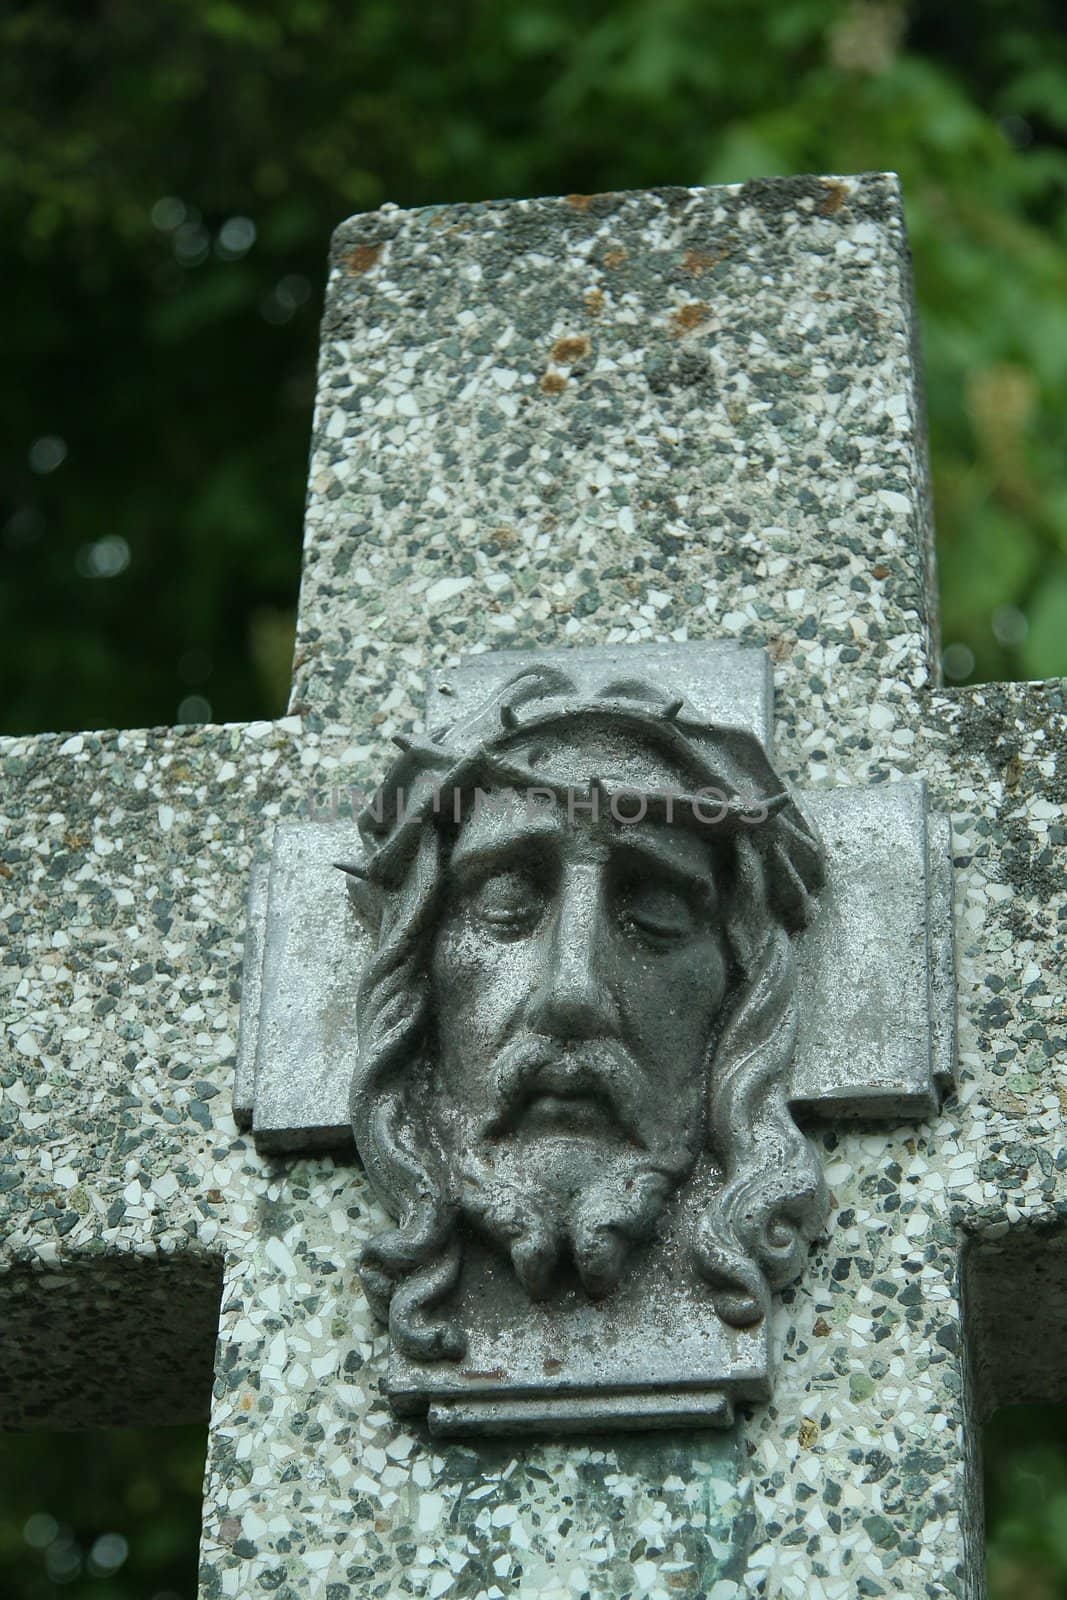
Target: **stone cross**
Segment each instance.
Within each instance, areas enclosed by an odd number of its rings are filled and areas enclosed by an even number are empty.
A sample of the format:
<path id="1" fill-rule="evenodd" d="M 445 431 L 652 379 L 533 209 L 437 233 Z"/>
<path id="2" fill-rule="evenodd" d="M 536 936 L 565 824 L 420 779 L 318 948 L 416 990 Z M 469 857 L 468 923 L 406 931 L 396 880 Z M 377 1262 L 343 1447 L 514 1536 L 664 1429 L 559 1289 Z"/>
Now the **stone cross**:
<path id="1" fill-rule="evenodd" d="M 1055 1326 L 1067 1294 L 1061 1116 L 1064 743 L 1063 691 L 1055 683 L 939 689 L 931 536 L 914 323 L 899 199 L 892 178 L 868 176 L 381 213 L 344 223 L 336 238 L 325 320 L 292 704 L 280 722 L 5 740 L 0 905 L 4 934 L 2 1375 L 5 1425 L 24 1428 L 210 1417 L 200 1595 L 552 1597 L 978 1595 L 981 1569 L 979 1418 L 1006 1400 L 1064 1397 Z M 334 781 L 372 782 L 384 740 L 421 724 L 424 674 L 474 649 L 710 639 L 766 647 L 776 665 L 779 769 L 806 790 L 923 777 L 954 828 L 961 1087 L 928 1124 L 840 1126 L 816 1135 L 834 1202 L 829 1231 L 775 1316 L 781 1359 L 773 1402 L 743 1410 L 731 1431 L 458 1445 L 397 1424 L 380 1391 L 387 1343 L 359 1291 L 354 1264 L 381 1219 L 354 1160 L 258 1152 L 230 1115 L 247 876 L 272 827 Z"/>

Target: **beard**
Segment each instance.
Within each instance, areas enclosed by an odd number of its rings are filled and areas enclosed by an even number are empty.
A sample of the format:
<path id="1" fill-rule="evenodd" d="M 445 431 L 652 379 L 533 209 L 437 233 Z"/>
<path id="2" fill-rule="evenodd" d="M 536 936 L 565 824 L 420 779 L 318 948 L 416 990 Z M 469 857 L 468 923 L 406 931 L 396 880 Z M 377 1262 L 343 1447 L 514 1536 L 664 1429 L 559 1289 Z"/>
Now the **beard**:
<path id="1" fill-rule="evenodd" d="M 560 1268 L 570 1260 L 588 1294 L 598 1298 L 616 1289 L 633 1246 L 651 1236 L 673 1190 L 694 1165 L 704 1126 L 685 1128 L 672 1137 L 664 1128 L 664 1113 L 632 1056 L 618 1041 L 601 1039 L 563 1044 L 546 1037 L 528 1035 L 505 1046 L 492 1065 L 490 1111 L 478 1120 L 465 1115 L 454 1121 L 448 1161 L 451 1195 L 463 1216 L 510 1256 L 515 1272 L 531 1299 L 545 1299 Z"/>

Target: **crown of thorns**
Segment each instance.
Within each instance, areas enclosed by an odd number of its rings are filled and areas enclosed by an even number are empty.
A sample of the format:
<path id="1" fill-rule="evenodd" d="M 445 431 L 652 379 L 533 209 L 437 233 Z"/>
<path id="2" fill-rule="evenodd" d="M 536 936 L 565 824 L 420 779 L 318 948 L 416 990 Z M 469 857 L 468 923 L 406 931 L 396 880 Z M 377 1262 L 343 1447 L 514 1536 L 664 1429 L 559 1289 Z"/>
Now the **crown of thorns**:
<path id="1" fill-rule="evenodd" d="M 561 778 L 545 762 L 564 745 L 572 753 L 586 734 L 604 731 L 626 734 L 629 746 L 656 753 L 677 773 L 684 787 L 649 791 L 646 783 L 606 772 L 589 772 L 581 784 L 609 804 L 618 796 L 638 796 L 646 803 L 641 815 L 691 823 L 720 840 L 744 830 L 764 858 L 779 901 L 798 927 L 804 924 L 823 880 L 822 852 L 817 836 L 772 765 L 760 740 L 746 729 L 683 716 L 684 703 L 639 680 L 611 681 L 589 698 L 578 697 L 574 682 L 557 668 L 536 665 L 519 673 L 488 698 L 473 715 L 423 737 L 395 736 L 400 752 L 358 823 L 366 860 L 336 864 L 347 876 L 354 901 L 365 917 L 380 906 L 381 895 L 399 883 L 426 823 L 465 815 L 465 802 L 477 793 L 506 788 L 550 793 L 563 799 L 577 791 L 573 775 Z M 705 796 L 712 790 L 721 801 L 712 819 Z"/>

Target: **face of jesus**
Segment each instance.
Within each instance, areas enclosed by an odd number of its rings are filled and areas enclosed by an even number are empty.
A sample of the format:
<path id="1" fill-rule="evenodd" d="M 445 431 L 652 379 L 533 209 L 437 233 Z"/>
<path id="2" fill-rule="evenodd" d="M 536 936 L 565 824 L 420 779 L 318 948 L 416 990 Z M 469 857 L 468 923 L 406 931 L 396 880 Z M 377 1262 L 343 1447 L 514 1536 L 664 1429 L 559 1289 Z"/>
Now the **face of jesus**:
<path id="1" fill-rule="evenodd" d="M 431 975 L 436 1031 L 433 1119 L 449 1157 L 455 1198 L 466 1215 L 510 1252 L 520 1277 L 533 1295 L 546 1294 L 559 1262 L 570 1257 L 588 1291 L 602 1294 L 616 1285 L 630 1245 L 650 1233 L 669 1193 L 691 1169 L 703 1141 L 710 1037 L 727 987 L 727 961 L 714 847 L 684 826 L 649 819 L 627 824 L 556 808 L 529 814 L 517 795 L 512 806 L 488 804 L 465 821 L 451 854 L 444 912 L 432 946 Z"/>

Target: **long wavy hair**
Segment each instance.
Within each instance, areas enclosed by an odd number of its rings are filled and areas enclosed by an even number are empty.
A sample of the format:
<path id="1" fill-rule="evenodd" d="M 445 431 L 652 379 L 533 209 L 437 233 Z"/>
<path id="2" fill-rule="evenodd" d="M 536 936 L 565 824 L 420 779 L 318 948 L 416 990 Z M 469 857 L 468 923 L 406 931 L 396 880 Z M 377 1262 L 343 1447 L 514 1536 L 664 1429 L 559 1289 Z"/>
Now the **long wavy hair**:
<path id="1" fill-rule="evenodd" d="M 808 923 L 824 876 L 818 838 L 794 805 L 759 826 L 732 830 L 723 848 L 725 932 L 733 967 L 725 1010 L 709 1047 L 707 1141 L 722 1182 L 691 1224 L 690 1257 L 695 1272 L 708 1284 L 719 1316 L 732 1327 L 752 1326 L 768 1312 L 770 1293 L 799 1275 L 808 1243 L 825 1220 L 826 1196 L 818 1155 L 791 1115 L 787 1096 L 797 1030 L 793 936 Z M 396 1350 L 418 1361 L 461 1358 L 466 1337 L 445 1304 L 459 1279 L 463 1252 L 457 1209 L 449 1194 L 446 1155 L 418 1108 L 430 1087 L 432 1014 L 428 955 L 439 912 L 449 843 L 446 830 L 427 816 L 400 880 L 375 897 L 380 919 L 376 952 L 364 971 L 358 998 L 358 1057 L 352 1079 L 351 1110 L 356 1142 L 369 1176 L 396 1223 L 367 1244 L 361 1256 L 361 1277 L 372 1309 L 388 1324 Z"/>

